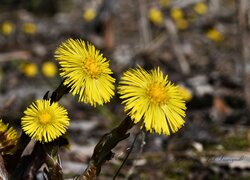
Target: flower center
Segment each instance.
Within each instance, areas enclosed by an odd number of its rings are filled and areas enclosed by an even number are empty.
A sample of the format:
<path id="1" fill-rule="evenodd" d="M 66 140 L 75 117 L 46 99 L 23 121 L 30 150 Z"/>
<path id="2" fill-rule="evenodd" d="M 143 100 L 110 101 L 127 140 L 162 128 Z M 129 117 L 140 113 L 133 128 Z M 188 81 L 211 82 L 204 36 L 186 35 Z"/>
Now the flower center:
<path id="1" fill-rule="evenodd" d="M 39 116 L 39 122 L 44 125 L 49 123 L 50 122 L 52 118 L 50 114 L 46 112 L 40 115 Z"/>
<path id="2" fill-rule="evenodd" d="M 148 95 L 151 102 L 155 104 L 160 104 L 166 102 L 167 98 L 168 98 L 163 84 L 157 83 L 155 82 L 150 85 L 149 86 L 148 90 L 147 91 L 147 95 Z"/>
<path id="3" fill-rule="evenodd" d="M 84 71 L 85 71 L 85 73 L 91 77 L 91 78 L 96 79 L 100 76 L 101 72 L 101 69 L 97 62 L 95 62 L 93 58 L 89 57 L 91 58 L 86 59 L 83 64 L 82 66 Z"/>

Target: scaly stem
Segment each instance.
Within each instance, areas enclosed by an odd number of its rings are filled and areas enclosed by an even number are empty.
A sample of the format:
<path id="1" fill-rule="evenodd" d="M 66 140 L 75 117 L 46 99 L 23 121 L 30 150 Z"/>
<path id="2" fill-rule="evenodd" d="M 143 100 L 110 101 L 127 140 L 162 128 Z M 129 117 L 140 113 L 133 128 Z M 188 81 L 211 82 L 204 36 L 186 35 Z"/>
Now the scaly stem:
<path id="1" fill-rule="evenodd" d="M 111 132 L 104 135 L 103 135 L 98 143 L 95 147 L 94 151 L 88 166 L 86 170 L 83 173 L 83 174 L 76 178 L 74 178 L 78 180 L 93 179 L 100 173 L 101 169 L 101 167 L 104 163 L 112 158 L 114 154 L 113 155 L 112 149 L 121 141 L 129 137 L 129 133 L 127 133 L 128 130 L 132 128 L 134 124 L 130 117 L 128 115 L 120 124 L 118 127 L 114 128 Z"/>

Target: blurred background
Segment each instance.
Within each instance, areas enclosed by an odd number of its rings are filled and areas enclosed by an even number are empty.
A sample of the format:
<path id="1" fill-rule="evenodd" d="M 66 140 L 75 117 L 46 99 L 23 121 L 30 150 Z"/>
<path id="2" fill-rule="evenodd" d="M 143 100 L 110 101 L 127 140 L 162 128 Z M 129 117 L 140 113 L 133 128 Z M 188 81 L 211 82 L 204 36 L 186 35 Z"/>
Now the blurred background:
<path id="1" fill-rule="evenodd" d="M 123 72 L 130 68 L 139 65 L 147 69 L 159 66 L 168 76 L 171 81 L 181 86 L 181 92 L 188 106 L 185 126 L 178 132 L 168 137 L 158 135 L 140 134 L 133 145 L 137 128 L 132 129 L 129 139 L 122 141 L 115 149 L 115 157 L 103 166 L 99 179 L 112 179 L 132 147 L 133 149 L 120 172 L 117 179 L 217 179 L 250 179 L 250 42 L 249 20 L 250 14 L 250 1 L 243 0 L 116 0 L 0 0 L 0 117 L 18 129 L 23 112 L 30 103 L 37 99 L 41 99 L 47 91 L 51 92 L 63 81 L 59 75 L 58 65 L 54 58 L 54 52 L 60 43 L 69 38 L 81 38 L 94 44 L 109 59 L 117 84 Z M 86 167 L 94 147 L 102 135 L 108 132 L 126 117 L 121 101 L 117 95 L 106 106 L 94 108 L 82 103 L 78 103 L 76 98 L 68 95 L 61 99 L 60 103 L 68 109 L 71 122 L 68 133 L 71 144 L 69 149 L 65 148 L 60 151 L 65 179 L 79 175 Z"/>

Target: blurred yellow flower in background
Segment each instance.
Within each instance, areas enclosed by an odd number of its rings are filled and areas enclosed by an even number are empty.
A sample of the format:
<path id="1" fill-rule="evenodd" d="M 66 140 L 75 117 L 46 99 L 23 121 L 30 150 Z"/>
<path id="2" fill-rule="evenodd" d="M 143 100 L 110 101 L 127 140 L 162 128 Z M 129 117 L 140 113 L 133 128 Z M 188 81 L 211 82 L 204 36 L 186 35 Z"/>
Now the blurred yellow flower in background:
<path id="1" fill-rule="evenodd" d="M 175 20 L 183 19 L 184 15 L 182 9 L 175 7 L 173 8 L 172 8 L 170 12 L 170 16 Z"/>
<path id="2" fill-rule="evenodd" d="M 217 30 L 213 28 L 213 29 L 208 30 L 206 34 L 207 38 L 215 42 L 220 42 L 224 40 L 224 36 Z"/>
<path id="3" fill-rule="evenodd" d="M 29 78 L 35 77 L 38 73 L 38 69 L 36 64 L 34 63 L 23 63 L 22 65 L 21 63 L 20 69 L 23 74 L 27 77 L 31 77 Z"/>
<path id="4" fill-rule="evenodd" d="M 90 22 L 95 19 L 96 15 L 96 10 L 92 8 L 88 8 L 90 9 L 86 9 L 83 13 L 83 18 L 85 22 Z"/>
<path id="5" fill-rule="evenodd" d="M 149 72 L 140 67 L 137 68 L 128 70 L 124 73 L 119 84 L 118 89 L 118 93 L 120 94 L 120 98 L 123 99 L 123 104 L 125 104 L 125 110 L 134 122 L 134 123 L 138 123 L 142 119 L 142 125 L 147 131 L 154 132 L 161 134 L 169 135 L 176 132 L 183 126 L 184 122 L 183 117 L 185 117 L 185 110 L 186 108 L 185 103 L 181 96 L 179 92 L 178 86 L 173 85 L 169 80 L 168 82 L 168 76 L 164 77 L 162 71 L 158 68 L 154 69 Z"/>
<path id="6" fill-rule="evenodd" d="M 42 73 L 47 77 L 55 77 L 57 73 L 57 68 L 55 64 L 51 62 L 44 62 L 42 65 Z"/>
<path id="7" fill-rule="evenodd" d="M 206 13 L 208 9 L 207 5 L 203 2 L 198 2 L 200 3 L 195 4 L 193 8 L 196 13 L 202 15 Z"/>
<path id="8" fill-rule="evenodd" d="M 56 102 L 51 103 L 50 100 L 38 100 L 34 102 L 24 111 L 24 117 L 21 118 L 21 123 L 23 131 L 29 136 L 37 141 L 44 143 L 50 142 L 59 137 L 65 133 L 69 125 L 69 121 L 68 114 L 67 110 Z"/>
<path id="9" fill-rule="evenodd" d="M 22 27 L 23 32 L 27 34 L 35 34 L 37 31 L 37 25 L 33 23 L 24 23 Z"/>
<path id="10" fill-rule="evenodd" d="M 156 8 L 151 8 L 149 11 L 148 17 L 151 22 L 156 25 L 162 25 L 163 23 L 163 18 L 164 20 L 162 12 L 158 9 Z"/>
<path id="11" fill-rule="evenodd" d="M 11 23 L 13 22 L 8 21 L 4 21 L 1 27 L 1 32 L 5 35 L 11 35 L 15 30 L 15 24 Z"/>
<path id="12" fill-rule="evenodd" d="M 160 0 L 160 3 L 161 7 L 165 7 L 164 8 L 169 6 L 170 2 L 170 0 Z"/>
<path id="13" fill-rule="evenodd" d="M 188 102 L 189 101 L 192 99 L 192 94 L 190 90 L 183 86 L 178 86 L 179 92 L 184 101 Z"/>
<path id="14" fill-rule="evenodd" d="M 183 30 L 187 29 L 189 25 L 189 23 L 186 19 L 182 18 L 181 19 L 177 19 L 176 18 L 175 23 L 178 29 Z"/>
<path id="15" fill-rule="evenodd" d="M 63 43 L 62 43 L 55 53 L 55 59 L 58 60 L 61 67 L 60 70 L 63 71 L 59 74 L 65 79 L 64 84 L 71 88 L 70 92 L 74 95 L 79 95 L 79 101 L 86 103 L 90 103 L 92 106 L 101 105 L 110 101 L 111 98 L 114 94 L 114 85 L 115 79 L 110 75 L 113 73 L 109 67 L 109 60 L 106 59 L 100 51 L 95 48 L 95 46 L 89 43 L 86 43 L 82 40 L 76 40 L 70 39 Z"/>
<path id="16" fill-rule="evenodd" d="M 18 140 L 18 135 L 16 130 L 11 127 L 7 124 L 4 124 L 2 121 L 2 119 L 0 119 L 0 150 L 0 154 L 11 154 L 13 149 L 15 146 Z"/>

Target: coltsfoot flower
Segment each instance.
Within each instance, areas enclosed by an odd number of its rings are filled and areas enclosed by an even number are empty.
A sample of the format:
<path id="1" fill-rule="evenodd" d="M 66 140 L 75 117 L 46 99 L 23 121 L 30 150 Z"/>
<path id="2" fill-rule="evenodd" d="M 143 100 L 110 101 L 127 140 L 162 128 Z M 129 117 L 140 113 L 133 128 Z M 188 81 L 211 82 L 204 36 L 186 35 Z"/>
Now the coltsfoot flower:
<path id="1" fill-rule="evenodd" d="M 70 92 L 74 95 L 79 95 L 79 101 L 86 103 L 89 103 L 94 106 L 103 104 L 109 102 L 111 98 L 114 94 L 114 85 L 115 79 L 111 77 L 112 72 L 109 66 L 109 61 L 104 57 L 102 53 L 94 47 L 94 45 L 85 42 L 81 40 L 76 40 L 70 39 L 65 42 L 61 44 L 59 48 L 56 49 L 55 56 L 56 60 L 58 60 L 61 67 L 61 71 L 60 75 L 65 79 L 64 84 L 70 87 Z"/>
<path id="2" fill-rule="evenodd" d="M 179 88 L 179 92 L 184 101 L 187 102 L 191 100 L 192 98 L 192 92 L 187 88 L 183 86 L 178 86 Z"/>
<path id="3" fill-rule="evenodd" d="M 159 2 L 162 8 L 163 6 L 164 8 L 169 6 L 170 2 L 170 0 L 160 0 L 160 2 Z"/>
<path id="4" fill-rule="evenodd" d="M 2 26 L 1 30 L 3 34 L 9 36 L 7 35 L 11 35 L 15 30 L 15 24 L 13 24 L 13 23 L 9 21 L 5 21 L 2 25 Z"/>
<path id="5" fill-rule="evenodd" d="M 21 63 L 20 69 L 21 71 L 26 77 L 31 78 L 35 77 L 38 73 L 38 69 L 36 64 L 34 63 L 23 63 L 22 65 Z"/>
<path id="6" fill-rule="evenodd" d="M 183 30 L 187 29 L 189 25 L 189 23 L 186 19 L 182 18 L 180 19 L 175 20 L 175 23 L 178 29 Z"/>
<path id="7" fill-rule="evenodd" d="M 207 5 L 203 2 L 200 2 L 196 4 L 195 5 L 193 8 L 196 13 L 200 15 L 202 15 L 206 13 L 208 9 Z"/>
<path id="8" fill-rule="evenodd" d="M 184 15 L 182 9 L 175 7 L 173 8 L 172 8 L 170 12 L 170 16 L 175 20 L 183 19 L 184 17 Z"/>
<path id="9" fill-rule="evenodd" d="M 223 34 L 214 28 L 210 29 L 209 29 L 206 34 L 207 38 L 215 42 L 220 42 L 224 40 L 224 38 Z"/>
<path id="10" fill-rule="evenodd" d="M 164 18 L 162 13 L 159 9 L 155 8 L 151 8 L 148 15 L 149 20 L 156 25 L 162 25 L 163 23 Z"/>
<path id="11" fill-rule="evenodd" d="M 131 69 L 124 73 L 119 84 L 118 88 L 118 92 L 121 96 L 120 97 L 125 105 L 125 110 L 134 122 L 134 123 L 138 123 L 142 119 L 142 125 L 147 131 L 154 132 L 161 134 L 169 135 L 176 132 L 183 126 L 184 122 L 183 117 L 185 117 L 185 110 L 186 108 L 185 103 L 180 95 L 178 87 L 168 81 L 168 76 L 164 77 L 162 71 L 158 68 L 154 69 L 149 72 L 140 67 L 135 69 Z"/>
<path id="12" fill-rule="evenodd" d="M 90 9 L 85 10 L 83 14 L 83 18 L 85 22 L 90 22 L 95 19 L 96 15 L 96 10 L 92 8 L 88 8 Z"/>
<path id="13" fill-rule="evenodd" d="M 41 69 L 43 74 L 45 75 L 43 76 L 49 77 L 51 78 L 56 76 L 57 72 L 57 68 L 55 64 L 51 62 L 44 62 L 42 65 L 42 69 Z"/>
<path id="14" fill-rule="evenodd" d="M 22 27 L 23 32 L 27 34 L 35 34 L 37 31 L 37 25 L 33 23 L 24 23 Z"/>
<path id="15" fill-rule="evenodd" d="M 44 143 L 50 142 L 64 134 L 69 125 L 69 120 L 67 110 L 56 102 L 51 103 L 50 100 L 38 100 L 34 102 L 24 111 L 25 116 L 21 118 L 21 123 L 23 131 L 29 136 L 37 141 Z"/>
<path id="16" fill-rule="evenodd" d="M 16 130 L 11 127 L 7 124 L 4 124 L 2 121 L 2 119 L 0 119 L 0 140 L 1 138 L 0 145 L 0 154 L 9 154 L 13 153 L 11 152 L 15 146 L 17 142 L 18 138 L 18 135 Z"/>

